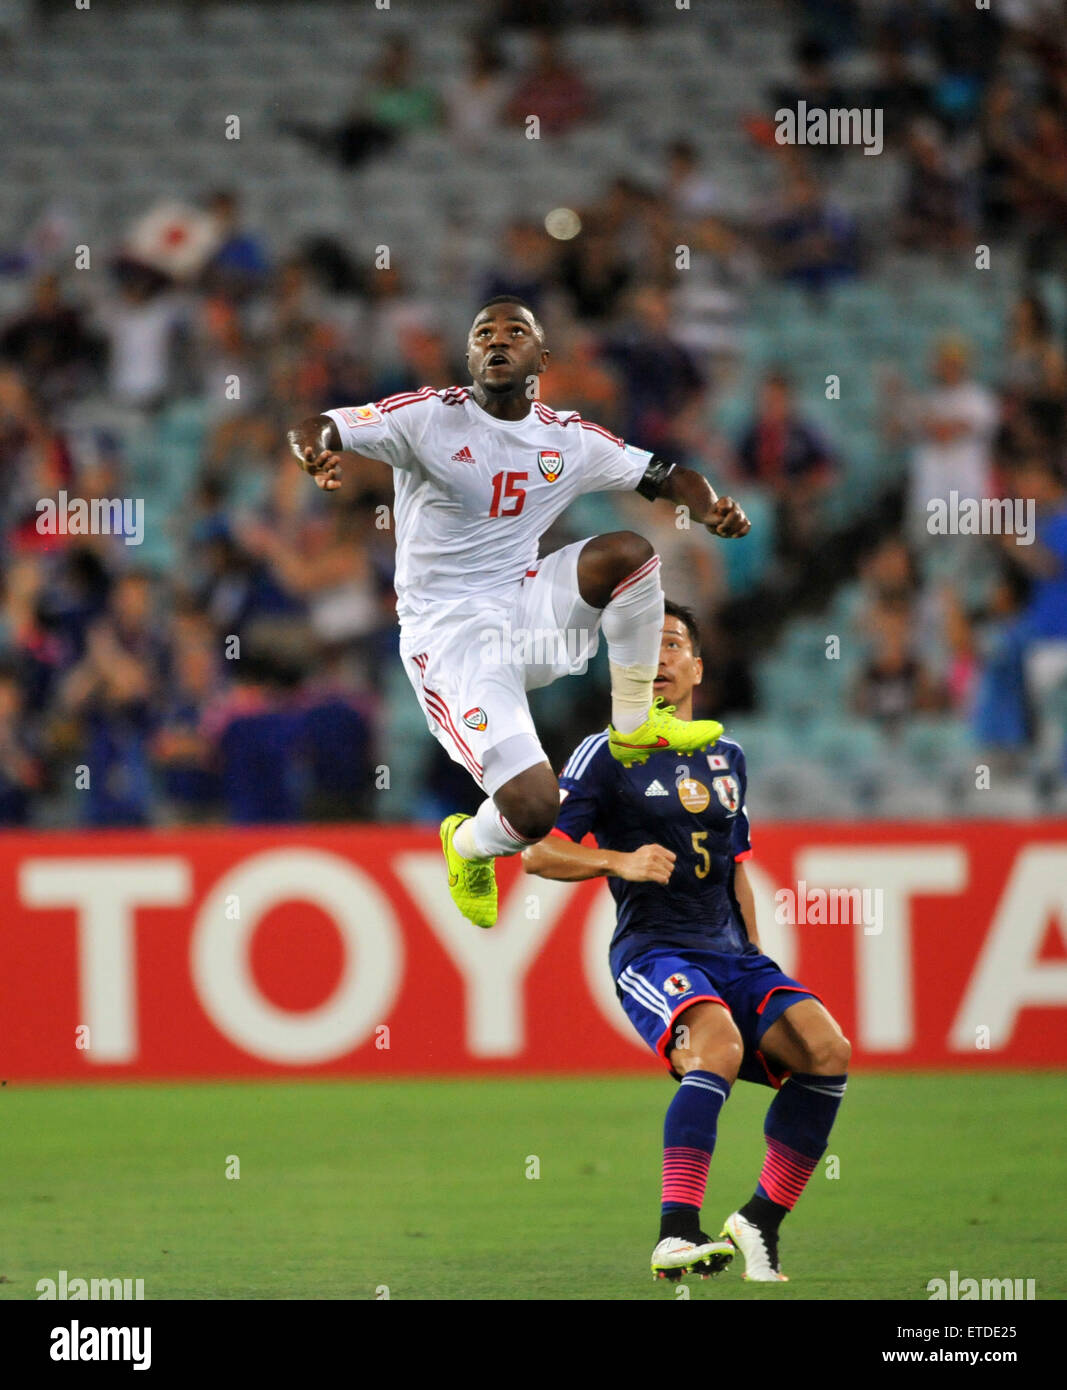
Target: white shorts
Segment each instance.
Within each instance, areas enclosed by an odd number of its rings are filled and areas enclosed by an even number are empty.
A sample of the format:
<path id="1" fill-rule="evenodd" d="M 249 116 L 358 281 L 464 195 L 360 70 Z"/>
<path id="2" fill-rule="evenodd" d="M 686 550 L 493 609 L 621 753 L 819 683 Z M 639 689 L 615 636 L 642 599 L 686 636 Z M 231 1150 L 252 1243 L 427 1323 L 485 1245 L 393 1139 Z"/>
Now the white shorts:
<path id="1" fill-rule="evenodd" d="M 583 673 L 598 647 L 602 610 L 587 604 L 580 596 L 577 574 L 578 557 L 587 541 L 582 540 L 539 560 L 510 594 L 473 595 L 470 605 L 447 615 L 431 629 L 401 634 L 400 654 L 431 731 L 453 760 L 463 765 L 490 796 L 513 776 L 546 759 L 529 711 L 526 691 L 548 685 L 564 675 Z"/>

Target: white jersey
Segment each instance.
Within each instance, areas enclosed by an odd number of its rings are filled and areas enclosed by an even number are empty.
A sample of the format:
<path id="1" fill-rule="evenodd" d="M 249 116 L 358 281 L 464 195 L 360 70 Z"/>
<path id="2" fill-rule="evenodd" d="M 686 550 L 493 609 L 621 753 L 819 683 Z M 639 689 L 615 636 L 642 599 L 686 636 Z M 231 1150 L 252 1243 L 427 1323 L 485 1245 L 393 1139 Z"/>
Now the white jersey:
<path id="1" fill-rule="evenodd" d="M 388 463 L 394 471 L 397 554 L 395 581 L 401 627 L 409 633 L 427 629 L 439 618 L 466 605 L 511 596 L 537 558 L 539 539 L 574 499 L 588 492 L 636 489 L 653 455 L 627 443 L 573 411 L 557 413 L 535 399 L 522 421 L 500 421 L 483 410 L 464 386 L 437 391 L 427 387 L 365 405 L 326 411 L 338 428 L 343 448 Z"/>

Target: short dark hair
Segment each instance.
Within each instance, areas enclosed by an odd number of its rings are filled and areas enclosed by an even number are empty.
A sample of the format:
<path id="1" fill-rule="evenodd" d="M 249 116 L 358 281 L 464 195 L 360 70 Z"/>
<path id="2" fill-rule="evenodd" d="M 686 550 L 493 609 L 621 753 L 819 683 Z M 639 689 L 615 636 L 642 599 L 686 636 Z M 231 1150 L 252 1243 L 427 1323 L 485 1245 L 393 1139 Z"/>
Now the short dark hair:
<path id="1" fill-rule="evenodd" d="M 540 336 L 544 339 L 544 330 L 537 316 L 536 310 L 529 303 L 519 296 L 507 294 L 498 294 L 484 301 L 476 311 L 474 316 L 474 320 L 487 308 L 499 304 L 513 304 L 528 311 L 533 319 L 535 327 Z"/>
<path id="2" fill-rule="evenodd" d="M 680 620 L 686 629 L 690 639 L 694 656 L 698 658 L 701 654 L 701 646 L 699 629 L 693 612 L 688 608 L 667 598 L 664 605 L 665 617 L 674 617 Z"/>

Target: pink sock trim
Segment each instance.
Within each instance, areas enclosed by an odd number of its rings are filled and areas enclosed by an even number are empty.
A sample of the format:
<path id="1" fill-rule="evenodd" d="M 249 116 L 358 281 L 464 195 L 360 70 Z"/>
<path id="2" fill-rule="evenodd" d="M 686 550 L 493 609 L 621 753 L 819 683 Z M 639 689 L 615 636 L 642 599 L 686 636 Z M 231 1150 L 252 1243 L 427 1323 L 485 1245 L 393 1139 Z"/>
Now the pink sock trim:
<path id="1" fill-rule="evenodd" d="M 703 1150 L 676 1146 L 665 1148 L 663 1162 L 662 1202 L 695 1206 L 699 1208 L 703 1203 L 711 1157 L 710 1153 Z"/>
<path id="2" fill-rule="evenodd" d="M 792 1210 L 819 1161 L 800 1154 L 770 1137 L 766 1137 L 767 1152 L 758 1183 L 771 1201 Z"/>

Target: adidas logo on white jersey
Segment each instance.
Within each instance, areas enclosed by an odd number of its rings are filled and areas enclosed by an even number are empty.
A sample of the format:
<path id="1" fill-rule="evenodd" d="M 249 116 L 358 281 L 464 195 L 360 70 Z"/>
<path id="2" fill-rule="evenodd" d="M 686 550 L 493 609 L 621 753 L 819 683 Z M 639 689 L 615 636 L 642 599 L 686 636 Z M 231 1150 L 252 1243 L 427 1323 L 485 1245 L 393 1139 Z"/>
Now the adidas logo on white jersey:
<path id="1" fill-rule="evenodd" d="M 669 793 L 658 780 L 654 780 L 646 789 L 645 796 L 667 796 Z"/>

